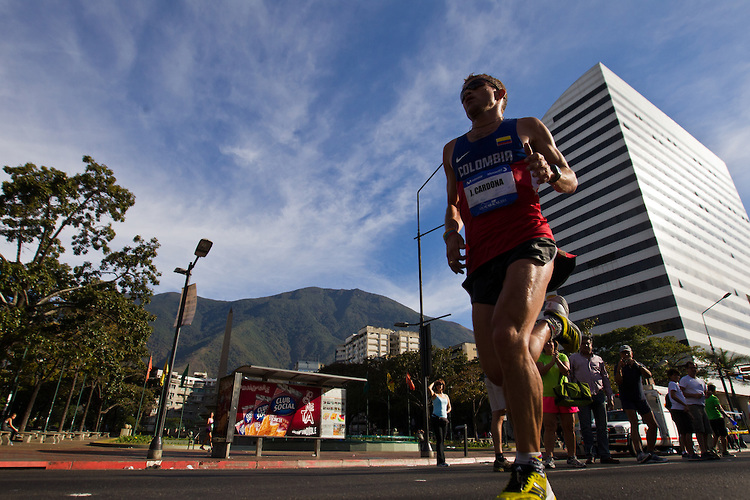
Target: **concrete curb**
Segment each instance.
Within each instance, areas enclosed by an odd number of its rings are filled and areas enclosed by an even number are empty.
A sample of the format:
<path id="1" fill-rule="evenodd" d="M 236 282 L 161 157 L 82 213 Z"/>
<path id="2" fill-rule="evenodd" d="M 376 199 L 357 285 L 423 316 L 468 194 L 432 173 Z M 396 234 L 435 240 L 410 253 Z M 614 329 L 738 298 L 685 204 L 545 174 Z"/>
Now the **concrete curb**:
<path id="1" fill-rule="evenodd" d="M 246 461 L 220 460 L 216 461 L 184 460 L 91 461 L 73 460 L 65 461 L 11 460 L 0 461 L 0 469 L 35 469 L 58 470 L 208 470 L 235 469 L 297 469 L 365 467 L 412 467 L 435 466 L 434 459 L 423 458 L 413 459 L 382 459 L 376 459 L 328 460 L 323 459 L 311 460 L 272 460 Z M 485 463 L 489 463 L 491 459 L 481 458 L 470 458 L 447 459 L 451 465 Z"/>

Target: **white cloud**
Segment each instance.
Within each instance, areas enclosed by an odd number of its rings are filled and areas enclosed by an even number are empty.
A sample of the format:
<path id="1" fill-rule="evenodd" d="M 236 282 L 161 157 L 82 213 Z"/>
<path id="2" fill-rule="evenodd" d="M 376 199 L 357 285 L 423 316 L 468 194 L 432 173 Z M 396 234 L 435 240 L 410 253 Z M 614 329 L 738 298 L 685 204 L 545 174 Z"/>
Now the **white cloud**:
<path id="1" fill-rule="evenodd" d="M 170 270 L 186 265 L 199 238 L 210 238 L 216 245 L 194 272 L 203 296 L 230 300 L 271 294 L 306 286 L 359 288 L 391 297 L 417 309 L 415 192 L 440 163 L 443 144 L 470 127 L 457 98 L 461 79 L 471 72 L 490 72 L 508 82 L 510 89 L 509 115 L 542 114 L 566 86 L 600 59 L 623 77 L 726 160 L 744 197 L 750 196 L 750 174 L 745 174 L 742 144 L 748 143 L 748 65 L 744 61 L 744 35 L 728 29 L 723 40 L 706 31 L 727 22 L 732 6 L 718 9 L 716 15 L 693 20 L 695 10 L 672 1 L 656 9 L 650 20 L 640 19 L 636 9 L 590 2 L 564 6 L 554 2 L 519 5 L 486 1 L 434 3 L 430 1 L 354 4 L 324 1 L 301 3 L 244 1 L 230 2 L 44 4 L 35 2 L 0 4 L 0 25 L 6 37 L 0 42 L 0 102 L 6 118 L 0 123 L 0 156 L 4 164 L 15 165 L 29 161 L 73 172 L 82 170 L 81 156 L 88 154 L 114 169 L 120 183 L 137 194 L 137 203 L 117 232 L 125 243 L 135 234 L 158 238 L 162 245 L 157 262 L 164 275 L 159 291 L 180 289 L 183 278 Z M 446 269 L 438 232 L 424 237 L 425 311 L 428 315 L 452 314 L 468 327 L 468 298 L 456 277 Z M 421 193 L 422 231 L 442 222 L 445 198 L 441 171 Z M 685 39 L 706 51 L 674 52 Z"/>

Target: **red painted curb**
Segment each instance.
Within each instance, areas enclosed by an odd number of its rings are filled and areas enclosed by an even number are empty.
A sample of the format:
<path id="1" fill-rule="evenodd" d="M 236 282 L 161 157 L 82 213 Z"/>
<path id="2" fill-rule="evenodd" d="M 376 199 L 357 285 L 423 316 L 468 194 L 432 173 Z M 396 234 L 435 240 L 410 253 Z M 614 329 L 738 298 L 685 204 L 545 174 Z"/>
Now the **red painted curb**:
<path id="1" fill-rule="evenodd" d="M 257 469 L 270 469 L 285 468 L 289 468 L 289 461 L 263 461 L 261 462 L 257 462 Z M 296 461 L 292 462 L 297 466 L 296 465 Z"/>
<path id="2" fill-rule="evenodd" d="M 15 461 L 4 461 L 0 462 L 0 468 L 47 468 L 48 462 L 42 461 L 28 461 L 19 460 Z"/>

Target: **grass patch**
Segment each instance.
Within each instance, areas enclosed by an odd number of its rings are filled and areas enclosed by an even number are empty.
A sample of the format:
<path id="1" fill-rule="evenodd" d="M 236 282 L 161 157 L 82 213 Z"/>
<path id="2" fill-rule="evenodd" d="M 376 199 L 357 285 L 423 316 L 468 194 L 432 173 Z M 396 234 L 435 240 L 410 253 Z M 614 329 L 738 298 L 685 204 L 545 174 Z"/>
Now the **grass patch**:
<path id="1" fill-rule="evenodd" d="M 113 442 L 121 444 L 150 444 L 153 439 L 153 435 L 133 435 L 129 436 L 121 436 L 113 440 Z M 175 439 L 177 438 L 163 438 L 163 444 L 183 444 L 187 445 L 188 441 L 187 438 Z"/>

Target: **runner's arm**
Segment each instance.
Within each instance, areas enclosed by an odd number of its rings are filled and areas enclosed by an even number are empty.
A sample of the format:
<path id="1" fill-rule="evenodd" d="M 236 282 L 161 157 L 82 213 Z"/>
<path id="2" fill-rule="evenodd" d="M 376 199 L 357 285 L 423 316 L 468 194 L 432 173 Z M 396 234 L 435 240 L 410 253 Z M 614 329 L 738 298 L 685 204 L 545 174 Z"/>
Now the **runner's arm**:
<path id="1" fill-rule="evenodd" d="M 517 130 L 520 139 L 531 147 L 532 153 L 538 153 L 542 158 L 531 156 L 527 161 L 530 165 L 530 170 L 541 183 L 549 182 L 553 175 L 550 165 L 556 165 L 560 168 L 561 176 L 552 186 L 556 191 L 569 194 L 577 190 L 578 182 L 576 175 L 570 167 L 562 154 L 556 146 L 552 135 L 545 125 L 538 119 L 534 117 L 518 119 Z"/>
<path id="2" fill-rule="evenodd" d="M 454 171 L 452 167 L 451 158 L 455 143 L 455 139 L 444 146 L 443 157 L 443 163 L 444 171 L 446 176 L 447 206 L 445 217 L 444 236 L 446 247 L 446 255 L 449 266 L 454 273 L 463 275 L 465 267 L 465 257 L 462 253 L 465 248 L 465 243 L 463 238 L 459 232 L 463 227 L 463 223 L 460 215 L 457 183 Z"/>

